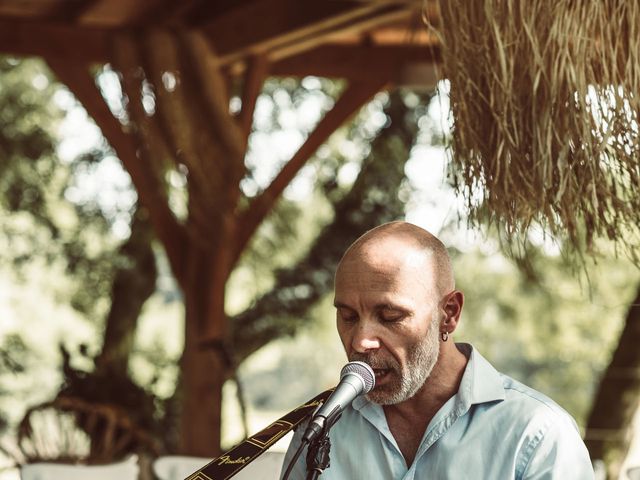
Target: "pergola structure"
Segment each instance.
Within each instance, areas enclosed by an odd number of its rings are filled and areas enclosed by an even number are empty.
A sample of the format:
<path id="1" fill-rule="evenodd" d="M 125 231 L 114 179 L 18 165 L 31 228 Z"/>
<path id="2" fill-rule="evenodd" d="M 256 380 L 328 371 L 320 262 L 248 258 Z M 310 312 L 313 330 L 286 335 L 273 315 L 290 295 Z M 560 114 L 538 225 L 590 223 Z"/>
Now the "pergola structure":
<path id="1" fill-rule="evenodd" d="M 214 63 L 222 68 L 225 74 L 232 77 L 240 75 L 256 62 L 266 62 L 263 73 L 280 76 L 308 76 L 338 77 L 352 80 L 367 80 L 378 78 L 393 82 L 425 84 L 434 80 L 434 74 L 423 76 L 438 59 L 437 39 L 424 28 L 424 17 L 437 24 L 436 1 L 402 0 L 334 0 L 319 2 L 301 2 L 293 0 L 218 0 L 214 2 L 202 0 L 141 0 L 134 2 L 123 0 L 1 0 L 0 5 L 0 53 L 41 56 L 46 59 L 64 59 L 79 63 L 105 63 L 111 61 L 113 35 L 118 32 L 163 27 L 183 27 L 200 29 L 210 43 Z"/>
<path id="2" fill-rule="evenodd" d="M 185 348 L 181 363 L 182 396 L 181 451 L 197 455 L 215 455 L 219 444 L 221 390 L 232 366 L 227 361 L 229 348 L 233 349 L 233 326 L 229 325 L 224 305 L 226 282 L 244 249 L 285 188 L 321 144 L 377 92 L 392 84 L 435 86 L 439 54 L 437 38 L 424 25 L 425 15 L 431 24 L 438 25 L 436 0 L 325 0 L 310 2 L 291 0 L 0 0 L 0 54 L 41 56 L 89 112 L 128 171 L 157 237 L 164 247 L 174 275 L 183 292 L 186 312 Z M 246 172 L 244 162 L 256 101 L 266 76 L 310 76 L 345 78 L 347 88 L 265 190 L 248 199 L 239 186 Z M 127 112 L 126 121 L 111 111 L 95 82 L 95 68 L 107 65 L 119 74 Z M 179 218 L 169 205 L 165 175 L 168 168 L 188 173 L 187 218 Z M 230 90 L 240 91 L 241 107 L 237 114 L 229 111 Z M 154 91 L 154 106 L 151 112 L 143 102 L 144 89 Z"/>

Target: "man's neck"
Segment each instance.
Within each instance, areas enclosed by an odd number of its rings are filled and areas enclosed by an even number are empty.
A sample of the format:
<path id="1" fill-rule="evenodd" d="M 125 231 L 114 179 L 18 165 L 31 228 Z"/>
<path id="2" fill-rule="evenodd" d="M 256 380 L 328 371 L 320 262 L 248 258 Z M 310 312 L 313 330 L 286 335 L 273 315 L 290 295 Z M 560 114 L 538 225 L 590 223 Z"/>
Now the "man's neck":
<path id="1" fill-rule="evenodd" d="M 411 465 L 425 431 L 433 417 L 447 401 L 457 393 L 467 364 L 468 359 L 452 344 L 442 346 L 441 353 L 435 367 L 424 384 L 412 398 L 398 404 L 383 407 L 389 427 L 405 458 L 407 466 Z"/>
<path id="2" fill-rule="evenodd" d="M 384 407 L 385 412 L 389 409 L 398 410 L 403 416 L 412 417 L 420 416 L 425 409 L 431 407 L 441 407 L 453 396 L 457 393 L 468 361 L 467 357 L 452 344 L 448 344 L 446 351 L 444 346 L 433 370 L 423 385 L 413 397 L 401 403 Z"/>

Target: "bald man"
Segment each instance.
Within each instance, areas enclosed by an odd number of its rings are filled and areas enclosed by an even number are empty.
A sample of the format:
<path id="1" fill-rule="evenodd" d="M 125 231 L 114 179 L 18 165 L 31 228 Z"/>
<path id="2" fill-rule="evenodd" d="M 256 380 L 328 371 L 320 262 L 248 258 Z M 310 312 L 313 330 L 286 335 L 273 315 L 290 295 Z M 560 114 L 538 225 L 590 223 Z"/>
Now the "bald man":
<path id="1" fill-rule="evenodd" d="M 443 244 L 427 231 L 405 222 L 393 222 L 368 231 L 348 249 L 338 267 L 335 280 L 335 305 L 337 312 L 337 329 L 348 359 L 367 362 L 375 372 L 376 386 L 367 396 L 356 399 L 330 432 L 331 444 L 330 467 L 321 475 L 324 480 L 521 479 L 593 479 L 593 472 L 587 451 L 573 419 L 560 407 L 544 395 L 496 371 L 471 345 L 454 343 L 451 338 L 459 323 L 464 301 L 463 293 L 456 290 L 449 256 Z M 304 453 L 296 463 L 290 479 L 306 479 Z M 284 462 L 285 469 L 301 441 L 302 428 L 297 430 Z"/>

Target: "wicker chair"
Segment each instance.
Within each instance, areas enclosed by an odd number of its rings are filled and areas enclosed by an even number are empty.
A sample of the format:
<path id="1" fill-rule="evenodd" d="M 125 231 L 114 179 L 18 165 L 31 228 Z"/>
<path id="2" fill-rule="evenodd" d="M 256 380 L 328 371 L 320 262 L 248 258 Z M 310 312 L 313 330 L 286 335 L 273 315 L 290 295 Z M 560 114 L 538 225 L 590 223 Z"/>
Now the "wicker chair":
<path id="1" fill-rule="evenodd" d="M 20 463 L 24 464 L 40 462 L 102 464 L 118 461 L 133 452 L 146 452 L 156 457 L 160 452 L 159 444 L 151 435 L 136 426 L 127 413 L 112 405 L 90 403 L 78 398 L 58 397 L 52 401 L 43 403 L 29 409 L 18 426 L 17 447 L 22 457 Z"/>

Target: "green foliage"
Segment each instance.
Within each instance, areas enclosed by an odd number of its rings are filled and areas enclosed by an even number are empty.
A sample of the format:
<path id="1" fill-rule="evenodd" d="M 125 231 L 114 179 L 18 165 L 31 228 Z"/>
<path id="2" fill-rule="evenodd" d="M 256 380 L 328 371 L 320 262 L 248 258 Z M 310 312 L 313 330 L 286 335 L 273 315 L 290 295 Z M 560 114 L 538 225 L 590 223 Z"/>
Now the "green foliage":
<path id="1" fill-rule="evenodd" d="M 320 391 L 336 385 L 340 369 L 347 360 L 335 329 L 335 310 L 333 306 L 333 295 L 329 292 L 305 314 L 309 319 L 303 328 L 299 328 L 293 337 L 284 336 L 270 343 L 251 356 L 241 365 L 239 375 L 248 400 L 254 409 L 273 411 L 286 411 L 314 396 Z M 286 392 L 285 396 L 278 392 Z"/>
<path id="2" fill-rule="evenodd" d="M 416 134 L 419 109 L 408 109 L 400 95 L 394 95 L 384 114 L 382 108 L 386 99 L 383 95 L 353 123 L 339 131 L 309 164 L 308 171 L 312 186 L 312 209 L 305 212 L 305 202 L 286 194 L 269 220 L 265 223 L 243 259 L 242 269 L 252 271 L 252 277 L 262 279 L 253 293 L 267 308 L 268 316 L 260 316 L 255 304 L 243 318 L 249 323 L 258 322 L 253 328 L 242 329 L 246 339 L 236 344 L 241 346 L 239 360 L 271 339 L 297 328 L 311 306 L 330 287 L 333 270 L 345 243 L 380 222 L 401 216 L 403 206 L 397 195 L 404 178 L 404 165 Z M 39 152 L 38 159 L 51 174 L 38 176 L 20 148 L 15 148 L 12 160 L 3 166 L 12 176 L 11 188 L 3 192 L 3 205 L 15 220 L 17 213 L 29 219 L 26 225 L 16 225 L 15 237 L 25 244 L 24 263 L 45 254 L 48 262 L 63 257 L 67 274 L 81 286 L 67 297 L 74 307 L 88 315 L 100 316 L 109 305 L 109 291 L 115 296 L 120 273 L 130 270 L 131 259 L 126 250 L 127 242 L 118 247 L 111 233 L 113 218 L 96 200 L 69 195 L 72 190 L 82 190 L 82 179 L 95 173 L 109 152 L 101 147 L 70 162 L 60 162 L 55 151 L 55 130 L 37 131 L 46 139 L 48 148 Z M 71 354 L 63 349 L 64 383 L 59 393 L 98 403 L 112 402 L 130 410 L 141 427 L 153 432 L 172 416 L 171 406 L 154 393 L 160 375 L 159 368 L 167 369 L 174 359 L 163 359 L 162 348 L 137 353 L 145 364 L 156 364 L 157 369 L 141 386 L 124 375 L 113 375 L 111 369 L 91 368 L 101 357 L 81 351 L 72 356 L 87 368 L 72 367 Z M 260 148 L 261 135 L 283 132 L 301 141 L 311 130 L 316 119 L 308 117 L 310 109 L 317 113 L 330 107 L 342 86 L 326 80 L 306 79 L 301 82 L 285 79 L 267 83 L 260 102 L 269 112 L 260 117 L 265 125 L 251 138 L 253 148 Z M 243 184 L 246 194 L 259 190 L 289 155 L 285 152 L 280 159 L 274 157 L 273 172 L 260 171 L 261 165 L 248 160 L 249 174 Z M 38 200 L 38 204 L 15 201 L 8 193 L 25 191 L 27 179 L 38 194 L 28 195 Z M 128 318 L 116 328 L 116 337 L 123 339 L 132 338 L 135 320 Z M 47 97 L 33 103 L 33 111 L 49 102 L 60 116 L 63 112 Z M 18 90 L 28 93 L 28 77 L 25 73 Z M 344 166 L 361 175 L 344 175 Z M 284 311 L 286 323 L 278 324 L 276 320 Z M 52 94 L 59 87 L 48 81 Z M 33 231 L 33 239 L 25 242 L 25 236 Z M 110 308 L 113 314 L 116 303 L 114 296 Z M 20 103 L 22 109 L 30 108 L 27 103 Z M 271 295 L 267 295 L 273 285 L 277 285 Z M 121 347 L 116 340 L 114 353 Z M 54 125 L 50 121 L 38 125 Z"/>
<path id="3" fill-rule="evenodd" d="M 25 238 L 21 234 L 21 224 L 3 221 L 3 233 L 10 242 L 13 263 L 19 265 L 30 259 L 33 251 L 41 251 L 40 247 L 50 238 L 59 236 L 58 228 L 49 219 L 47 186 L 56 181 L 55 168 L 52 158 L 55 152 L 55 142 L 53 134 L 62 114 L 52 102 L 53 88 L 42 63 L 37 61 L 21 62 L 0 56 L 0 208 L 8 213 L 30 212 L 42 231 L 32 231 L 30 240 L 37 245 L 26 246 L 17 240 Z M 2 255 L 5 260 L 9 251 Z"/>
<path id="4" fill-rule="evenodd" d="M 51 79 L 45 64 L 36 60 L 15 60 L 0 58 L 0 207 L 1 245 L 6 246 L 0 254 L 0 260 L 9 265 L 17 272 L 31 273 L 39 268 L 59 268 L 64 276 L 50 288 L 61 303 L 68 303 L 92 322 L 102 319 L 108 308 L 119 322 L 116 328 L 129 321 L 132 332 L 142 304 L 154 290 L 156 271 L 149 226 L 143 227 L 142 234 L 123 242 L 113 234 L 113 225 L 124 217 L 131 222 L 135 212 L 118 211 L 119 206 L 105 208 L 101 201 L 102 189 L 93 196 L 84 181 L 99 176 L 103 164 L 116 161 L 104 145 L 96 145 L 94 150 L 81 155 L 70 161 L 59 158 L 58 149 L 60 120 L 67 111 L 61 106 L 67 95 L 62 87 Z M 155 398 L 126 376 L 126 345 L 123 350 L 125 375 L 114 375 L 113 370 L 87 371 L 72 368 L 69 354 L 64 350 L 62 369 L 65 383 L 59 392 L 91 401 L 113 402 L 137 412 L 139 424 L 145 428 L 153 423 Z M 118 328 L 109 338 L 108 359 L 120 352 Z M 74 359 L 92 366 L 94 359 L 84 351 Z M 14 357 L 3 355 L 3 361 L 10 362 Z"/>
<path id="5" fill-rule="evenodd" d="M 11 388 L 6 383 L 6 374 L 13 376 L 21 374 L 25 372 L 28 363 L 27 358 L 31 352 L 19 334 L 10 334 L 0 339 L 0 370 L 4 375 L 0 376 L 0 396 L 11 394 Z M 0 435 L 6 429 L 9 423 L 4 412 L 0 411 Z"/>
<path id="6" fill-rule="evenodd" d="M 233 329 L 232 342 L 237 361 L 241 361 L 256 350 L 270 341 L 284 335 L 291 335 L 308 321 L 308 310 L 332 288 L 335 268 L 344 251 L 358 236 L 381 223 L 401 218 L 404 212 L 404 205 L 398 196 L 405 176 L 404 165 L 409 157 L 418 129 L 417 123 L 423 112 L 419 109 L 411 109 L 406 106 L 400 93 L 396 92 L 391 95 L 382 115 L 381 128 L 371 143 L 370 150 L 363 160 L 358 176 L 352 184 L 339 189 L 329 196 L 334 212 L 333 218 L 320 231 L 304 256 L 291 267 L 276 270 L 273 288 L 258 298 L 251 307 L 232 318 Z M 358 136 L 352 130 L 350 137 Z"/>
<path id="7" fill-rule="evenodd" d="M 18 267 L 33 260 L 42 259 L 51 263 L 63 258 L 66 274 L 76 280 L 75 291 L 66 292 L 73 306 L 88 317 L 99 316 L 104 310 L 104 300 L 108 295 L 114 272 L 128 260 L 114 255 L 123 235 L 114 235 L 113 227 L 116 222 L 129 222 L 135 209 L 135 200 L 120 201 L 105 206 L 102 201 L 103 192 L 91 192 L 85 181 L 101 177 L 104 164 L 117 169 L 118 161 L 112 154 L 104 139 L 87 151 L 70 160 L 60 158 L 58 150 L 62 117 L 70 113 L 77 105 L 71 105 L 65 88 L 53 79 L 45 65 L 37 60 L 18 60 L 0 57 L 0 146 L 0 208 L 10 215 L 3 216 L 3 233 L 9 246 L 0 259 Z M 135 197 L 130 185 L 125 185 L 120 192 L 107 191 L 104 196 L 116 194 L 128 199 Z M 122 177 L 127 174 L 120 169 Z"/>
<path id="8" fill-rule="evenodd" d="M 0 260 L 20 269 L 34 260 L 43 260 L 50 265 L 63 259 L 66 274 L 76 282 L 69 291 L 58 291 L 61 298 L 67 297 L 75 308 L 89 317 L 100 315 L 113 274 L 113 251 L 118 241 L 110 234 L 110 220 L 94 202 L 74 202 L 69 200 L 68 191 L 76 186 L 82 176 L 105 156 L 106 152 L 101 150 L 85 154 L 70 162 L 62 162 L 57 153 L 58 133 L 65 112 L 57 100 L 62 91 L 60 85 L 53 81 L 46 66 L 39 60 L 16 60 L 1 56 L 0 61 L 0 211 L 4 211 L 0 221 L 6 249 L 0 254 Z"/>
<path id="9" fill-rule="evenodd" d="M 454 268 L 457 273 L 457 287 L 465 293 L 466 301 L 459 333 L 456 337 L 472 343 L 501 371 L 547 394 L 574 415 L 579 423 L 584 424 L 598 380 L 615 347 L 629 301 L 633 298 L 638 280 L 638 273 L 628 262 L 612 259 L 603 259 L 589 268 L 589 281 L 575 273 L 575 269 L 557 254 L 546 254 L 540 250 L 531 252 L 527 269 L 523 270 L 497 252 L 484 252 L 476 250 L 463 253 L 457 252 L 454 257 Z"/>
<path id="10" fill-rule="evenodd" d="M 388 95 L 380 94 L 350 122 L 334 132 L 326 144 L 321 146 L 294 183 L 299 182 L 305 195 L 285 193 L 267 219 L 261 226 L 244 254 L 231 282 L 229 314 L 237 314 L 250 305 L 251 301 L 272 289 L 278 272 L 292 267 L 302 260 L 324 227 L 334 221 L 334 213 L 354 185 L 354 181 L 365 164 L 370 161 L 372 142 L 389 123 L 389 117 L 383 110 L 388 102 Z M 274 155 L 271 163 L 265 161 L 284 137 L 300 142 L 311 130 L 322 110 L 328 110 L 343 88 L 342 83 L 314 77 L 308 77 L 302 80 L 287 78 L 267 81 L 258 102 L 255 130 L 251 137 L 247 163 L 249 172 L 242 185 L 247 195 L 264 187 L 289 155 Z M 370 172 L 362 177 L 351 196 L 356 201 L 370 186 L 381 190 L 385 181 L 390 185 L 387 193 L 371 192 L 371 199 L 381 195 L 398 200 L 396 190 L 401 182 L 396 175 L 404 176 L 402 168 L 409 155 L 409 149 L 403 143 L 394 147 L 398 151 L 378 152 L 377 167 L 369 166 Z M 407 108 L 408 118 L 402 119 L 396 114 L 395 122 L 407 127 L 410 135 L 416 135 L 417 123 L 424 120 L 425 106 L 429 102 L 410 92 L 403 92 L 401 105 Z M 399 212 L 403 209 L 394 204 L 388 208 Z M 396 170 L 396 161 L 401 162 Z"/>

